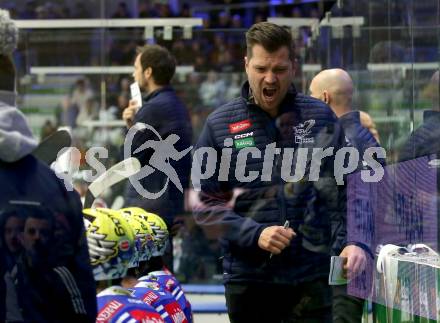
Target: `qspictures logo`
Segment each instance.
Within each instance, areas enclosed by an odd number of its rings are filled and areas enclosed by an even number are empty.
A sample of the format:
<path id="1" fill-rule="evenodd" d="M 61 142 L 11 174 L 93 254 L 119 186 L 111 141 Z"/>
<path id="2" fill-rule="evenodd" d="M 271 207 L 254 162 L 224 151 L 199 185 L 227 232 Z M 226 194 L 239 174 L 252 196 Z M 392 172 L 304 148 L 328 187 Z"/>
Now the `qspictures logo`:
<path id="1" fill-rule="evenodd" d="M 258 180 L 263 181 L 271 181 L 275 163 L 280 166 L 280 177 L 286 182 L 297 182 L 303 180 L 307 171 L 308 181 L 318 181 L 321 173 L 321 167 L 326 158 L 331 158 L 335 182 L 339 185 L 343 185 L 345 176 L 359 169 L 360 164 L 367 165 L 361 171 L 361 177 L 364 182 L 377 182 L 381 180 L 385 171 L 376 158 L 386 158 L 386 151 L 380 147 L 374 147 L 366 149 L 361 160 L 357 149 L 353 147 L 343 147 L 336 150 L 332 147 L 322 148 L 283 148 L 277 147 L 275 142 L 268 144 L 262 149 L 257 148 L 253 131 L 241 133 L 251 127 L 249 119 L 228 125 L 230 135 L 224 141 L 222 149 L 218 150 L 212 147 L 199 147 L 193 151 L 193 146 L 188 147 L 181 151 L 176 150 L 175 144 L 181 139 L 177 134 L 171 134 L 165 138 L 161 137 L 154 127 L 143 123 L 138 123 L 129 129 L 124 142 L 124 159 L 131 157 L 134 138 L 138 132 L 152 132 L 154 139 L 148 140 L 132 152 L 138 154 L 149 148 L 149 161 L 134 175 L 129 177 L 129 181 L 138 194 L 148 199 L 157 199 L 166 191 L 170 182 L 183 193 L 183 188 L 178 175 L 176 171 L 170 162 L 180 160 L 192 151 L 191 181 L 194 189 L 200 191 L 203 180 L 229 181 L 232 175 L 238 182 L 247 183 Z M 105 171 L 105 166 L 95 157 L 96 153 L 101 157 L 108 157 L 108 153 L 104 147 L 95 147 L 86 153 L 86 162 L 97 172 L 93 177 L 91 169 L 87 174 L 86 181 L 91 182 Z M 314 120 L 309 120 L 294 127 L 295 143 L 314 143 L 315 137 L 311 137 L 311 129 L 315 124 Z M 166 176 L 166 180 L 159 192 L 150 192 L 142 185 L 140 181 L 156 172 L 161 172 Z M 262 166 L 260 170 L 249 170 L 247 166 L 249 159 L 260 160 L 258 164 Z M 234 148 L 236 153 L 234 173 L 230 174 L 233 152 Z M 62 179 L 73 179 L 63 173 Z M 212 178 L 216 173 L 218 178 Z"/>

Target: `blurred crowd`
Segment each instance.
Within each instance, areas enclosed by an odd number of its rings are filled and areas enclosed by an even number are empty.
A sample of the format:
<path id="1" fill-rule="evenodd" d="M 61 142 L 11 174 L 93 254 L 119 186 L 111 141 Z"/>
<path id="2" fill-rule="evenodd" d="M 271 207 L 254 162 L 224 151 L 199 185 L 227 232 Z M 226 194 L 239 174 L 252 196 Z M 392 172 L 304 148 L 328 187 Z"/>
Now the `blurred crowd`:
<path id="1" fill-rule="evenodd" d="M 174 4 L 170 1 L 138 1 L 138 8 L 133 8 L 125 2 L 115 2 L 113 8 L 109 3 L 103 8 L 96 8 L 92 9 L 91 5 L 83 2 L 68 3 L 64 1 L 49 1 L 27 0 L 20 5 L 20 1 L 12 1 L 5 4 L 14 19 L 56 19 L 101 18 L 104 14 L 105 18 L 180 18 L 197 17 L 203 19 L 203 26 L 194 30 L 192 39 L 182 39 L 181 32 L 174 36 L 172 41 L 164 41 L 161 36 L 162 28 L 155 28 L 155 37 L 156 41 L 172 50 L 178 61 L 178 65 L 194 65 L 197 70 L 206 72 L 212 69 L 221 72 L 240 71 L 244 46 L 244 30 L 256 22 L 265 21 L 269 17 L 319 17 L 318 4 L 314 3 L 297 5 L 292 4 L 270 5 L 262 3 L 260 7 L 230 9 L 226 6 L 222 9 L 208 9 L 190 10 L 190 4 L 186 2 Z M 114 29 L 104 35 L 108 44 L 105 55 L 106 61 L 102 62 L 102 50 L 98 40 L 101 35 L 101 30 L 75 32 L 69 38 L 69 42 L 80 50 L 80 55 L 71 53 L 63 46 L 58 46 L 50 48 L 59 52 L 63 58 L 63 65 L 126 65 L 131 64 L 137 46 L 144 42 L 144 30 L 139 27 L 126 29 Z M 55 63 L 45 48 L 45 40 L 41 38 L 31 46 L 37 54 L 32 63 L 40 65 L 51 65 Z M 304 45 L 310 36 L 310 32 L 304 28 L 297 36 L 298 49 Z"/>
<path id="2" fill-rule="evenodd" d="M 111 144 L 116 146 L 121 144 L 122 133 L 119 129 L 115 130 L 110 127 L 95 127 L 91 134 L 85 126 L 88 121 L 100 121 L 104 123 L 109 121 L 122 120 L 122 112 L 128 105 L 130 98 L 130 86 L 132 79 L 122 74 L 120 77 L 108 77 L 106 81 L 107 89 L 107 95 L 104 107 L 100 107 L 101 99 L 98 89 L 99 84 L 95 82 L 95 78 L 82 77 L 78 78 L 58 105 L 55 122 L 47 120 L 41 128 L 40 135 L 43 139 L 52 133 L 60 126 L 66 126 L 76 131 L 77 135 L 92 144 Z M 205 73 L 188 73 L 173 79 L 173 85 L 189 110 L 194 131 L 194 140 L 198 137 L 207 115 L 220 105 L 240 95 L 240 88 L 244 78 L 244 73 L 221 73 L 211 70 Z"/>
<path id="3" fill-rule="evenodd" d="M 199 2 L 196 10 L 189 8 L 194 5 L 187 1 L 153 1 L 141 0 L 137 2 L 137 8 L 130 6 L 130 1 L 115 1 L 107 3 L 104 12 L 104 18 L 141 18 L 204 17 L 204 28 L 246 28 L 256 22 L 264 21 L 269 17 L 283 16 L 300 17 L 308 16 L 313 17 L 317 14 L 317 4 L 301 4 L 301 1 L 280 3 L 275 3 L 268 5 L 262 1 L 260 6 L 238 6 L 228 7 L 237 3 L 245 3 L 250 1 L 211 1 Z M 7 1 L 6 6 L 13 19 L 70 19 L 103 18 L 101 11 L 89 4 L 79 1 L 72 3 L 65 1 L 27 0 L 25 1 Z M 204 10 L 208 8 L 213 10 Z"/>

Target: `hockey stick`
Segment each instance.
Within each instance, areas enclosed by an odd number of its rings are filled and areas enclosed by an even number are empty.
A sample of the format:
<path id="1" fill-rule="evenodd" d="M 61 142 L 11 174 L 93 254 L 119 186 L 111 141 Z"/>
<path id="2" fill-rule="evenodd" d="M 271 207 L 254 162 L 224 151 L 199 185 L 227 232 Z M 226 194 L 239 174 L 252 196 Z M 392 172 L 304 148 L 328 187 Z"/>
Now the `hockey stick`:
<path id="1" fill-rule="evenodd" d="M 116 197 L 113 202 L 111 206 L 111 209 L 115 210 L 120 209 L 123 207 L 124 203 L 124 198 L 120 195 Z"/>
<path id="2" fill-rule="evenodd" d="M 67 130 L 61 129 L 46 138 L 36 147 L 32 153 L 32 155 L 41 161 L 50 166 L 57 158 L 57 156 L 60 150 L 67 147 L 70 147 L 71 143 L 71 135 Z"/>
<path id="3" fill-rule="evenodd" d="M 95 198 L 101 195 L 106 189 L 127 178 L 137 173 L 141 168 L 140 162 L 137 158 L 131 157 L 114 165 L 104 173 L 102 174 L 90 184 L 87 192 L 85 197 L 84 208 L 90 208 L 93 203 Z"/>

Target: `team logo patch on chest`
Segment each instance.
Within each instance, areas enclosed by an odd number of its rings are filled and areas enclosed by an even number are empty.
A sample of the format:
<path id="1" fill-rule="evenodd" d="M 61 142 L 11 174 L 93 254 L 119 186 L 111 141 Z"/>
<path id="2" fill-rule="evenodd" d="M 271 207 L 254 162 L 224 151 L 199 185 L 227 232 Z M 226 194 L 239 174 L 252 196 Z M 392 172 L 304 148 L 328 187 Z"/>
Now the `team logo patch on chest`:
<path id="1" fill-rule="evenodd" d="M 314 138 L 310 136 L 311 134 L 311 129 L 315 124 L 315 120 L 313 119 L 309 119 L 311 120 L 308 120 L 303 123 L 298 124 L 297 126 L 293 127 L 295 136 L 295 143 L 300 144 L 310 143 L 314 144 Z"/>
<path id="2" fill-rule="evenodd" d="M 247 120 L 240 121 L 235 123 L 229 124 L 229 130 L 231 134 L 237 133 L 245 130 L 251 127 L 251 123 L 249 119 L 245 119 Z"/>

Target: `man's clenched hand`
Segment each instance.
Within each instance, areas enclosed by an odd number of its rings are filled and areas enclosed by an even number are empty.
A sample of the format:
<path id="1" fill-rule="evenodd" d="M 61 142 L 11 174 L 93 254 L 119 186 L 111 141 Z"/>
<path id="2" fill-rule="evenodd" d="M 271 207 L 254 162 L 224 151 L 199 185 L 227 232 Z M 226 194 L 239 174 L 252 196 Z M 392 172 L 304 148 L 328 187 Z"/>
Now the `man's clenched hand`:
<path id="1" fill-rule="evenodd" d="M 285 229 L 283 226 L 271 226 L 264 229 L 261 233 L 258 242 L 258 246 L 262 249 L 270 252 L 274 254 L 280 254 L 283 249 L 289 245 L 291 240 L 296 236 L 296 233 L 290 228 Z"/>
<path id="2" fill-rule="evenodd" d="M 340 255 L 342 257 L 346 257 L 347 259 L 346 264 L 345 262 L 344 268 L 346 275 L 348 279 L 353 279 L 362 272 L 365 268 L 367 260 L 365 252 L 362 248 L 354 245 L 349 245 L 344 248 Z"/>

